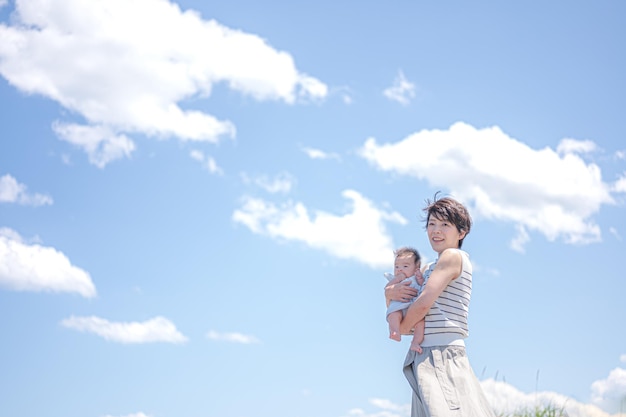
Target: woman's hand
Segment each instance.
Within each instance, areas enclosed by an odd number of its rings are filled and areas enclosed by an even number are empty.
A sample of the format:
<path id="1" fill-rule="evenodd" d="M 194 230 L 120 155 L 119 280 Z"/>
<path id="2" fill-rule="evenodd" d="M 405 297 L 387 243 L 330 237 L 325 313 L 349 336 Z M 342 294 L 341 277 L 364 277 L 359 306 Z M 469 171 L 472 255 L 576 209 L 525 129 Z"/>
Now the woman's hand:
<path id="1" fill-rule="evenodd" d="M 410 301 L 417 296 L 417 289 L 410 287 L 410 281 L 394 282 L 395 278 L 385 286 L 385 296 L 388 305 L 391 300 L 395 301 L 406 302 Z"/>

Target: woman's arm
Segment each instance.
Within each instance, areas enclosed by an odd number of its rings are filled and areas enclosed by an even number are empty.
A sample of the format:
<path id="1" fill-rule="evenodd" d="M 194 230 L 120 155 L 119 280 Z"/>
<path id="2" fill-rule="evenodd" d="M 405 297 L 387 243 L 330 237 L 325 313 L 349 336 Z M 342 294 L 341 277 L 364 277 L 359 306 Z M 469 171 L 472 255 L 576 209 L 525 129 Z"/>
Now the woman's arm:
<path id="1" fill-rule="evenodd" d="M 441 254 L 434 269 L 430 275 L 422 292 L 416 300 L 409 308 L 405 316 L 401 322 L 400 329 L 401 334 L 408 334 L 418 321 L 423 319 L 431 307 L 450 282 L 461 274 L 462 270 L 462 256 L 457 250 L 445 250 Z"/>

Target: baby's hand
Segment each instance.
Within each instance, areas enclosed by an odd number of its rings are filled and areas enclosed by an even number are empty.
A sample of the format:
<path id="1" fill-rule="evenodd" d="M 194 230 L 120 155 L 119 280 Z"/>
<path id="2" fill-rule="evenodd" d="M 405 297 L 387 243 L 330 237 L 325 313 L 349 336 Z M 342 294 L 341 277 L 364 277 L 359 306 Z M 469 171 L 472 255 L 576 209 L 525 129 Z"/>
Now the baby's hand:
<path id="1" fill-rule="evenodd" d="M 399 283 L 404 280 L 407 277 L 402 273 L 395 275 L 395 276 L 389 273 L 385 273 L 385 276 L 388 280 L 389 281 L 387 285 L 391 285 Z"/>
<path id="2" fill-rule="evenodd" d="M 423 285 L 424 281 L 423 275 L 422 275 L 421 271 L 417 270 L 415 274 L 416 280 L 419 285 Z"/>

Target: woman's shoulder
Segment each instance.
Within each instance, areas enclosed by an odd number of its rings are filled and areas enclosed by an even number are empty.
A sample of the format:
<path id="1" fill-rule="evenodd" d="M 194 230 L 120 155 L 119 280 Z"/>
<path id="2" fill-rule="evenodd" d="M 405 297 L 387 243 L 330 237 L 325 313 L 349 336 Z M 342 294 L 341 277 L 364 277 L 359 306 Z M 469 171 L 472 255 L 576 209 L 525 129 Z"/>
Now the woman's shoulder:
<path id="1" fill-rule="evenodd" d="M 463 266 L 463 269 L 468 269 L 467 265 L 471 265 L 470 257 L 468 253 L 460 249 L 456 248 L 448 248 L 443 251 L 439 256 L 439 260 L 449 265 L 459 265 L 459 267 Z"/>
<path id="2" fill-rule="evenodd" d="M 469 260 L 469 254 L 466 252 L 460 249 L 456 248 L 448 248 L 441 252 L 439 259 L 444 258 L 444 257 L 450 259 L 454 258 L 458 258 L 460 260 L 463 258 L 468 258 Z"/>
<path id="3" fill-rule="evenodd" d="M 460 277 L 465 270 L 471 274 L 472 269 L 471 262 L 469 258 L 469 254 L 466 252 L 457 248 L 449 248 L 440 253 L 439 261 L 447 267 L 454 271 L 454 275 L 453 279 Z"/>

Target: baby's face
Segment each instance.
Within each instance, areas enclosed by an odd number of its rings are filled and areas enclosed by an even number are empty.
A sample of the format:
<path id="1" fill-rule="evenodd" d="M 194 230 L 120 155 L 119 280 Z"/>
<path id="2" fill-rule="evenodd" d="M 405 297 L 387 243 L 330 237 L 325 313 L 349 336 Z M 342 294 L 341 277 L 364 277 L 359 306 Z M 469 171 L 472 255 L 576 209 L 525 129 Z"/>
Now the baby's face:
<path id="1" fill-rule="evenodd" d="M 419 270 L 419 263 L 416 264 L 412 256 L 405 256 L 401 257 L 396 257 L 394 264 L 394 272 L 395 276 L 400 276 L 398 275 L 403 274 L 405 278 L 415 275 Z"/>

